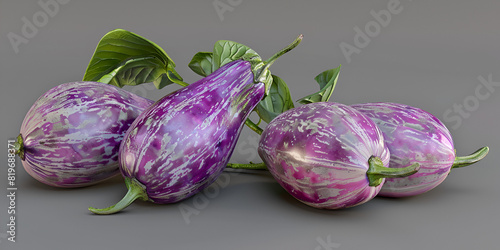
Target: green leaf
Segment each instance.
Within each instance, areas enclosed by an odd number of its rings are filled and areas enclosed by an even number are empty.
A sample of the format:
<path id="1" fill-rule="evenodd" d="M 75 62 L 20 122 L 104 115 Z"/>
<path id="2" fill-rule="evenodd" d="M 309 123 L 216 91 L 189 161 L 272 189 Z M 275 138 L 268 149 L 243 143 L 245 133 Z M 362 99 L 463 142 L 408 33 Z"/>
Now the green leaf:
<path id="1" fill-rule="evenodd" d="M 198 53 L 194 55 L 188 66 L 192 70 L 196 73 L 204 77 L 208 76 L 209 75 L 214 71 L 212 62 L 213 54 L 212 52 L 198 52 Z"/>
<path id="2" fill-rule="evenodd" d="M 275 75 L 272 75 L 272 82 L 269 93 L 257 106 L 257 112 L 262 120 L 268 123 L 281 113 L 287 110 L 294 108 L 294 106 L 289 89 L 285 82 L 282 79 Z"/>
<path id="3" fill-rule="evenodd" d="M 175 82 L 185 86 L 181 78 L 174 68 L 175 64 L 161 47 L 150 41 L 134 33 L 121 29 L 116 29 L 104 35 L 98 44 L 85 73 L 83 81 L 96 81 L 111 84 L 120 87 L 127 85 L 136 85 L 148 82 L 153 82 L 157 88 L 162 88 Z"/>
<path id="4" fill-rule="evenodd" d="M 213 50 L 213 55 L 212 59 L 213 71 L 217 69 L 230 62 L 241 59 L 245 60 L 262 61 L 259 55 L 255 51 L 248 47 L 242 44 L 236 42 L 225 40 L 220 40 L 215 43 Z"/>
<path id="5" fill-rule="evenodd" d="M 315 77 L 316 82 L 320 85 L 320 91 L 302 98 L 297 101 L 302 104 L 306 104 L 318 102 L 327 102 L 330 98 L 333 93 L 335 87 L 338 79 L 340 68 L 341 66 L 337 67 L 337 68 L 324 71 Z"/>

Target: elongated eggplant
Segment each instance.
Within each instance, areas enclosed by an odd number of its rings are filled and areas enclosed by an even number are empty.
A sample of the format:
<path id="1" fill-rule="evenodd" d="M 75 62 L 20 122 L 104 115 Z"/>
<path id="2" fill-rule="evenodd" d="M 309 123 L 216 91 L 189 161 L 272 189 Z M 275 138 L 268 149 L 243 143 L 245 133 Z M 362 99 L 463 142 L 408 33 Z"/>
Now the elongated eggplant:
<path id="1" fill-rule="evenodd" d="M 162 98 L 140 115 L 129 128 L 120 147 L 120 169 L 128 189 L 127 194 L 116 204 L 105 209 L 88 208 L 92 212 L 98 214 L 111 214 L 120 211 L 137 199 L 146 200 L 156 203 L 163 204 L 178 202 L 194 195 L 215 181 L 227 164 L 234 149 L 245 121 L 256 106 L 264 97 L 268 88 L 262 80 L 270 76 L 269 67 L 278 58 L 298 45 L 302 39 L 302 34 L 294 42 L 264 62 L 257 60 L 253 57 L 237 59 L 227 63 L 206 77 Z"/>
<path id="2" fill-rule="evenodd" d="M 30 109 L 24 119 L 16 144 L 17 152 L 26 171 L 37 180 L 48 185 L 66 188 L 88 186 L 119 174 L 118 163 L 118 154 L 119 146 L 127 130 L 140 113 L 153 104 L 153 101 L 146 99 L 124 90 L 113 86 L 95 82 L 71 82 L 54 87 L 41 96 Z"/>
<path id="3" fill-rule="evenodd" d="M 349 106 L 337 103 L 318 102 L 305 105 L 284 112 L 271 121 L 264 130 L 259 143 L 258 152 L 272 175 L 284 189 L 301 202 L 313 207 L 327 209 L 337 209 L 350 207 L 362 204 L 374 198 L 379 192 L 386 177 L 400 177 L 414 174 L 418 169 L 418 163 L 403 169 L 394 169 L 388 168 L 390 153 L 386 146 L 381 132 L 372 120 Z"/>
<path id="4" fill-rule="evenodd" d="M 90 209 L 93 213 L 106 214 L 117 212 L 127 206 L 135 199 L 139 198 L 161 204 L 178 202 L 195 194 L 215 181 L 226 165 L 235 146 L 241 130 L 247 117 L 263 97 L 265 93 L 265 87 L 263 83 L 254 83 L 254 76 L 249 62 L 240 60 L 225 65 L 206 77 L 161 99 L 139 116 L 129 129 L 120 148 L 120 166 L 129 191 L 122 201 L 108 209 Z"/>
<path id="5" fill-rule="evenodd" d="M 392 197 L 403 197 L 416 195 L 427 192 L 442 183 L 448 175 L 451 169 L 470 165 L 484 158 L 489 151 L 488 147 L 483 147 L 471 155 L 462 157 L 456 156 L 451 133 L 441 121 L 431 114 L 421 109 L 402 104 L 392 103 L 365 103 L 350 106 L 372 119 L 382 131 L 388 148 L 391 154 L 389 168 L 403 168 L 414 162 L 420 163 L 421 170 L 416 174 L 403 178 L 388 178 L 378 195 Z"/>

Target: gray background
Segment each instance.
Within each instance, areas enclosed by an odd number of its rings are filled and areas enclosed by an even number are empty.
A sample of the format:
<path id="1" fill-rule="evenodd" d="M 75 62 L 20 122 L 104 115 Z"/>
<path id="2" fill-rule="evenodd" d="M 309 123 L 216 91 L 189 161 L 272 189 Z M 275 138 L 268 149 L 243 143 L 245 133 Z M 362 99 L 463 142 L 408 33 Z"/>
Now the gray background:
<path id="1" fill-rule="evenodd" d="M 426 194 L 406 199 L 377 198 L 359 207 L 336 211 L 323 211 L 308 207 L 294 200 L 267 174 L 226 173 L 222 184 L 214 184 L 208 193 L 196 196 L 181 203 L 200 212 L 184 220 L 178 204 L 164 205 L 136 202 L 121 213 L 110 216 L 95 216 L 86 210 L 88 206 L 103 207 L 113 204 L 125 194 L 125 187 L 119 178 L 92 187 L 68 190 L 49 187 L 39 183 L 26 174 L 17 158 L 17 243 L 11 243 L 4 238 L 7 224 L 7 191 L 0 192 L 0 249 L 293 249 L 470 249 L 492 249 L 498 242 L 500 219 L 498 212 L 500 205 L 499 165 L 500 87 L 496 87 L 485 100 L 474 103 L 475 88 L 480 85 L 479 76 L 499 82 L 500 1 L 401 0 L 401 13 L 391 15 L 391 21 L 348 61 L 339 46 L 342 42 L 354 45 L 355 27 L 361 28 L 375 20 L 370 11 L 386 10 L 389 0 L 339 1 L 281 1 L 219 0 L 233 7 L 219 17 L 212 1 L 75 1 L 60 6 L 60 10 L 15 52 L 7 37 L 9 31 L 21 35 L 24 17 L 30 19 L 43 9 L 34 1 L 1 0 L 0 5 L 0 65 L 1 153 L 0 187 L 6 190 L 7 140 L 17 136 L 23 117 L 35 100 L 48 89 L 65 82 L 80 80 L 98 41 L 107 32 L 116 28 L 123 28 L 139 34 L 161 45 L 177 64 L 177 70 L 188 83 L 200 79 L 186 66 L 197 51 L 211 51 L 214 42 L 221 39 L 232 40 L 247 44 L 266 59 L 303 32 L 305 37 L 302 44 L 273 65 L 272 72 L 280 76 L 289 84 L 294 100 L 318 90 L 313 78 L 322 71 L 342 65 L 339 81 L 332 100 L 348 104 L 376 101 L 400 102 L 422 108 L 444 120 L 444 114 L 456 104 L 468 103 L 468 117 L 460 117 L 462 124 L 445 120 L 453 135 L 458 155 L 468 154 L 485 145 L 491 146 L 490 154 L 481 162 L 470 167 L 453 171 L 443 184 Z M 258 137 L 246 127 L 232 158 L 233 162 L 260 161 L 254 150 Z M 172 86 L 158 91 L 148 85 L 126 89 L 155 100 L 178 87 Z M 331 242 L 330 246 L 324 247 L 321 242 Z"/>

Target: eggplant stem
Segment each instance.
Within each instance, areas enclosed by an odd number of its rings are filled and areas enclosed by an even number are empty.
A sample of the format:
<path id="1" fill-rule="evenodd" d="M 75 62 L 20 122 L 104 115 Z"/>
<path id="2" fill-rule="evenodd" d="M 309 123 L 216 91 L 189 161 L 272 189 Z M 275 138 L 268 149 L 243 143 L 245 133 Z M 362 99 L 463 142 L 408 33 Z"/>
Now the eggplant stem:
<path id="1" fill-rule="evenodd" d="M 102 209 L 98 209 L 91 207 L 87 208 L 95 214 L 102 215 L 106 215 L 116 213 L 122 210 L 127 207 L 133 202 L 137 199 L 140 199 L 145 201 L 148 200 L 148 197 L 144 186 L 134 179 L 129 178 L 125 176 L 125 182 L 127 186 L 128 190 L 126 194 L 119 202 L 114 205 L 107 208 Z"/>
<path id="2" fill-rule="evenodd" d="M 404 168 L 389 168 L 384 166 L 382 161 L 379 157 L 371 156 L 368 161 L 369 167 L 367 174 L 366 172 L 369 182 L 369 186 L 378 186 L 383 183 L 384 178 L 394 178 L 405 177 L 416 173 L 420 168 L 420 164 L 416 163 Z"/>
<path id="3" fill-rule="evenodd" d="M 259 117 L 259 120 L 257 124 L 255 125 L 259 126 L 261 123 L 262 122 L 262 118 Z"/>
<path id="4" fill-rule="evenodd" d="M 266 164 L 264 163 L 252 163 L 246 164 L 232 163 L 228 163 L 227 166 L 228 168 L 239 169 L 259 170 L 268 170 Z"/>
<path id="5" fill-rule="evenodd" d="M 263 130 L 263 129 L 258 126 L 258 125 L 253 122 L 248 118 L 247 119 L 245 122 L 245 126 L 246 125 L 255 132 L 260 135 L 262 134 Z"/>
<path id="6" fill-rule="evenodd" d="M 258 71 L 258 77 L 254 79 L 257 79 L 257 81 L 261 81 L 259 80 L 264 77 L 269 68 L 279 57 L 293 49 L 297 46 L 299 45 L 303 38 L 303 34 L 300 34 L 293 42 L 272 56 L 267 60 L 263 62 L 264 66 L 260 69 Z"/>
<path id="7" fill-rule="evenodd" d="M 452 168 L 459 168 L 471 165 L 481 160 L 487 155 L 489 151 L 489 147 L 486 146 L 479 149 L 473 153 L 467 156 L 457 156 L 452 166 Z"/>
<path id="8" fill-rule="evenodd" d="M 268 67 L 273 64 L 276 60 L 278 58 L 284 54 L 288 52 L 293 49 L 299 45 L 303 38 L 303 36 L 301 33 L 293 42 L 286 47 L 281 50 L 272 56 L 267 60 L 263 63 Z"/>
<path id="9" fill-rule="evenodd" d="M 174 79 L 170 79 L 171 81 L 183 87 L 185 87 L 189 85 L 189 84 L 180 80 Z"/>
<path id="10" fill-rule="evenodd" d="M 19 134 L 15 143 L 14 142 L 14 147 L 15 153 L 13 153 L 20 156 L 21 160 L 25 160 L 24 148 L 24 144 L 22 136 L 22 134 Z"/>

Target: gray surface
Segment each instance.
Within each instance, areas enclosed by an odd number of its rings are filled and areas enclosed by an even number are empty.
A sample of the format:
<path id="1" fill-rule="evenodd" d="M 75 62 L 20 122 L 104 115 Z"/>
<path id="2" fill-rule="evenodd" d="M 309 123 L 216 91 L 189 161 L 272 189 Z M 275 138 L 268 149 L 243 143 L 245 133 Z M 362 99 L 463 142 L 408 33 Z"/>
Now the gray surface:
<path id="1" fill-rule="evenodd" d="M 473 100 L 480 75 L 500 82 L 500 34 L 498 30 L 500 1 L 401 1 L 402 10 L 357 54 L 353 54 L 349 64 L 339 46 L 343 42 L 353 45 L 356 26 L 363 28 L 374 19 L 369 12 L 387 9 L 388 0 L 342 1 L 219 1 L 239 4 L 219 18 L 211 1 L 71 1 L 60 8 L 27 44 L 21 44 L 16 54 L 7 37 L 8 32 L 21 33 L 23 17 L 31 18 L 42 9 L 35 1 L 1 1 L 0 5 L 0 16 L 1 150 L 0 188 L 6 189 L 7 139 L 17 136 L 21 122 L 29 108 L 40 95 L 52 87 L 65 82 L 80 80 L 98 40 L 108 31 L 120 27 L 140 34 L 162 46 L 178 65 L 177 70 L 188 83 L 200 79 L 186 67 L 193 54 L 199 51 L 210 51 L 214 42 L 220 39 L 234 40 L 249 45 L 266 59 L 301 33 L 305 36 L 303 44 L 274 64 L 271 71 L 280 76 L 289 84 L 294 100 L 317 90 L 313 77 L 322 71 L 342 64 L 339 84 L 333 97 L 335 101 L 349 104 L 374 101 L 400 102 L 423 108 L 444 120 L 444 113 L 454 105 Z M 467 154 L 484 145 L 490 146 L 491 152 L 487 158 L 474 166 L 454 171 L 441 186 L 426 194 L 406 199 L 377 198 L 361 206 L 339 211 L 323 211 L 310 208 L 294 200 L 267 174 L 229 174 L 229 183 L 204 204 L 198 204 L 199 214 L 190 217 L 189 225 L 182 217 L 178 204 L 164 205 L 137 202 L 121 213 L 111 216 L 93 216 L 85 209 L 89 206 L 103 207 L 118 201 L 126 190 L 120 179 L 87 188 L 64 190 L 44 186 L 25 174 L 18 158 L 17 229 L 17 243 L 11 243 L 3 238 L 7 222 L 7 190 L 0 198 L 0 249 L 312 249 L 469 249 L 493 249 L 498 243 L 500 218 L 498 214 L 500 186 L 498 182 L 500 143 L 500 86 L 492 93 L 476 107 L 470 107 L 470 116 L 452 130 L 458 154 Z M 258 138 L 246 128 L 232 158 L 234 162 L 259 161 L 252 146 Z M 150 90 L 146 87 L 128 89 L 154 100 L 176 88 L 172 86 L 160 91 Z M 195 202 L 203 200 L 198 196 L 181 203 L 195 208 Z M 321 247 L 321 242 L 332 242 L 329 247 Z M 456 122 L 445 122 L 451 128 Z"/>

